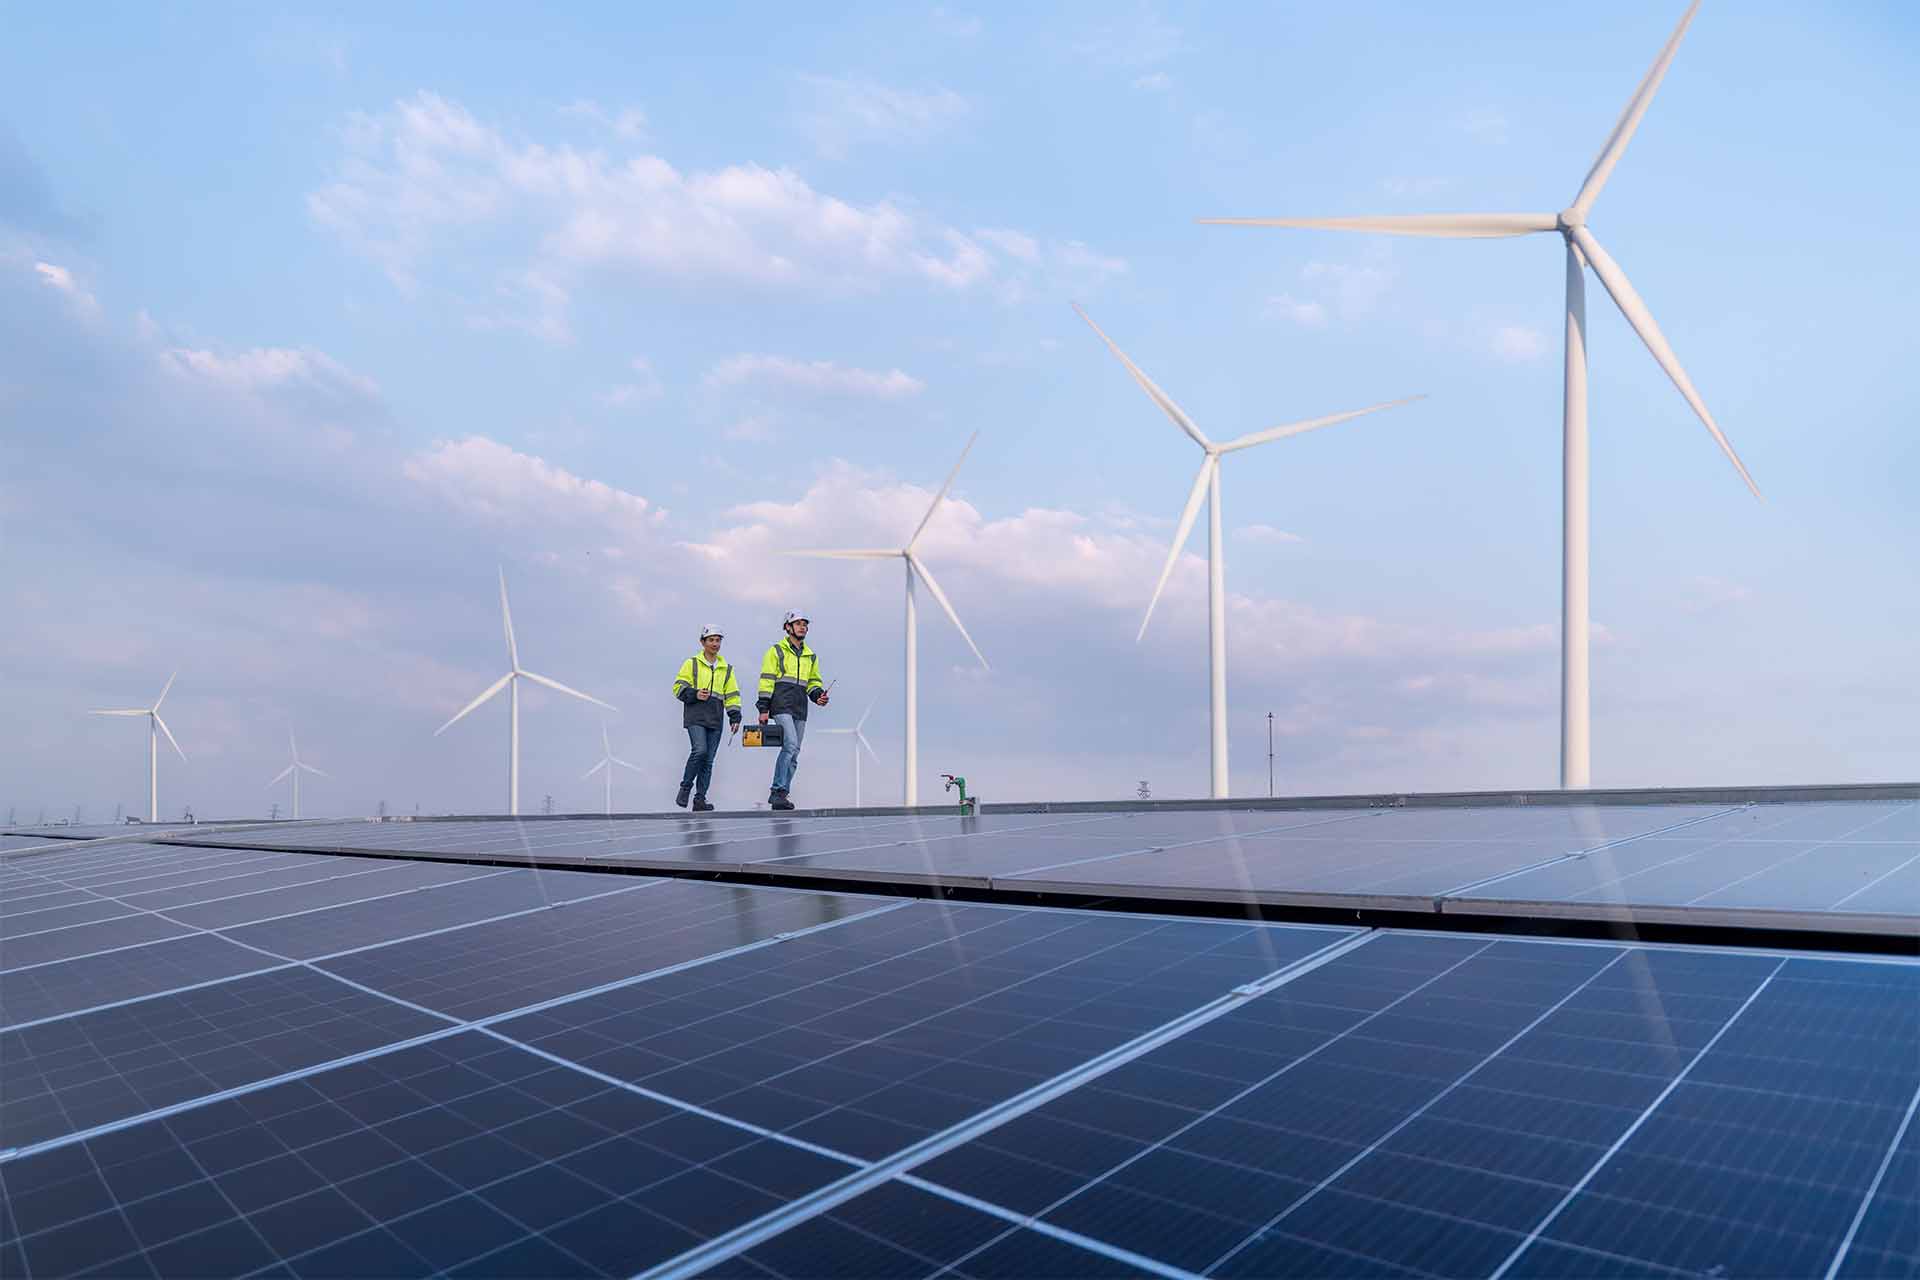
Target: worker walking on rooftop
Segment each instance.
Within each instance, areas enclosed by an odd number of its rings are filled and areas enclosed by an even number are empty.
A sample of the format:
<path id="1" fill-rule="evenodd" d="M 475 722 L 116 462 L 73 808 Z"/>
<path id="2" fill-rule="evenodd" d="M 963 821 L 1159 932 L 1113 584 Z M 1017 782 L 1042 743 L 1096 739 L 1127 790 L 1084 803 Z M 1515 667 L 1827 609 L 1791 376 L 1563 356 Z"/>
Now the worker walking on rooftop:
<path id="1" fill-rule="evenodd" d="M 723 636 L 719 628 L 709 625 L 701 629 L 701 652 L 687 659 L 680 667 L 673 684 L 673 695 L 683 703 L 683 725 L 688 733 L 691 749 L 675 801 L 678 807 L 687 807 L 691 793 L 693 811 L 711 811 L 714 807 L 707 799 L 715 758 L 722 740 L 721 726 L 723 710 L 728 723 L 728 737 L 738 730 L 741 720 L 741 695 L 732 666 L 719 655 Z"/>
<path id="2" fill-rule="evenodd" d="M 768 804 L 774 810 L 790 810 L 795 807 L 789 797 L 790 783 L 797 765 L 808 714 L 808 701 L 824 708 L 829 699 L 819 673 L 818 658 L 805 642 L 810 622 L 803 611 L 789 611 L 784 618 L 785 638 L 769 648 L 763 659 L 756 703 L 762 725 L 771 719 L 780 725 L 783 737 L 774 770 Z"/>

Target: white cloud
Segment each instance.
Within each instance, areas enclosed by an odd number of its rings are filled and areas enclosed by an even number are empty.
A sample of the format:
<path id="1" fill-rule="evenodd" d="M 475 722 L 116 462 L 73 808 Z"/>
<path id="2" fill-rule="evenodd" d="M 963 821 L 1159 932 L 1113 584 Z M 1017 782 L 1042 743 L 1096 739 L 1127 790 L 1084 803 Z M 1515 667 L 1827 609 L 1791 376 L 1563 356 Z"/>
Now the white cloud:
<path id="1" fill-rule="evenodd" d="M 1267 306 L 1269 313 L 1282 317 L 1303 328 L 1325 328 L 1328 323 L 1328 314 L 1326 306 L 1320 302 L 1299 299 L 1290 294 L 1281 294 L 1268 299 Z"/>
<path id="2" fill-rule="evenodd" d="M 748 415 L 733 422 L 723 429 L 722 434 L 726 440 L 734 442 L 761 443 L 773 440 L 777 435 L 775 418 L 771 414 L 761 413 Z"/>
<path id="3" fill-rule="evenodd" d="M 1694 579 L 1692 585 L 1692 596 L 1685 606 L 1689 612 L 1704 613 L 1746 603 L 1754 598 L 1754 590 L 1742 584 L 1711 576 L 1702 576 Z"/>
<path id="4" fill-rule="evenodd" d="M 859 204 L 818 190 L 793 171 L 746 164 L 684 172 L 656 154 L 621 155 L 513 139 L 445 98 L 422 91 L 379 116 L 355 115 L 344 133 L 345 151 L 337 178 L 308 196 L 310 216 L 381 266 L 403 292 L 420 293 L 427 274 L 436 270 L 465 289 L 474 258 L 521 260 L 501 271 L 499 291 L 529 313 L 511 324 L 564 340 L 566 307 L 574 290 L 625 275 L 853 293 L 916 282 L 959 294 L 994 285 L 1016 297 L 1027 278 L 1029 264 L 891 199 Z M 1072 272 L 1095 260 L 1109 272 L 1125 265 L 1072 242 L 1041 265 Z M 484 312 L 474 322 L 504 328 L 509 322 Z"/>
<path id="5" fill-rule="evenodd" d="M 882 372 L 838 365 L 830 361 L 803 361 L 777 355 L 741 354 L 719 362 L 704 376 L 706 384 L 713 387 L 731 387 L 749 384 L 762 384 L 814 394 L 848 396 L 877 399 L 897 399 L 917 395 L 925 389 L 925 383 L 897 368 Z"/>
<path id="6" fill-rule="evenodd" d="M 95 314 L 99 310 L 97 301 L 92 294 L 81 285 L 67 268 L 47 262 L 34 262 L 33 269 L 46 285 L 63 294 L 76 309 L 88 314 Z"/>
<path id="7" fill-rule="evenodd" d="M 609 130 L 622 140 L 638 140 L 646 135 L 648 121 L 645 112 L 635 106 L 610 110 L 591 100 L 579 99 L 559 109 L 562 116 L 585 119 Z"/>
<path id="8" fill-rule="evenodd" d="M 439 440 L 430 448 L 403 461 L 402 476 L 465 515 L 506 526 L 591 524 L 615 544 L 647 535 L 662 522 L 666 515 L 643 497 L 579 475 L 485 437 L 473 436 L 455 441 Z"/>
<path id="9" fill-rule="evenodd" d="M 1531 327 L 1510 325 L 1498 328 L 1491 339 L 1491 352 L 1501 360 L 1516 363 L 1528 362 L 1541 358 L 1548 350 L 1548 341 L 1545 335 Z"/>
<path id="10" fill-rule="evenodd" d="M 1153 72 L 1136 78 L 1130 83 L 1133 89 L 1147 92 L 1164 92 L 1172 87 L 1172 79 L 1164 72 Z"/>
<path id="11" fill-rule="evenodd" d="M 1505 145 L 1509 139 L 1509 122 L 1502 112 L 1487 107 L 1466 112 L 1454 119 L 1454 127 L 1477 141 L 1491 145 Z"/>
<path id="12" fill-rule="evenodd" d="M 277 389 L 305 387 L 324 392 L 371 400 L 380 396 L 378 385 L 370 378 L 352 371 L 325 353 L 309 348 L 257 348 L 225 356 L 207 349 L 173 348 L 165 352 L 170 367 L 175 371 L 233 391 L 256 392 Z"/>
<path id="13" fill-rule="evenodd" d="M 944 86 L 918 90 L 895 88 L 867 80 L 803 74 L 798 79 L 809 105 L 798 114 L 797 124 L 824 156 L 841 157 L 854 147 L 867 144 L 900 145 L 923 143 L 965 119 L 972 109 L 966 97 Z"/>
<path id="14" fill-rule="evenodd" d="M 1307 264 L 1302 271 L 1302 279 L 1324 291 L 1344 318 L 1351 320 L 1371 312 L 1388 291 L 1396 277 L 1396 271 L 1383 260 L 1360 264 L 1349 264 L 1315 261 Z"/>
<path id="15" fill-rule="evenodd" d="M 1015 230 L 982 228 L 975 231 L 976 237 L 987 242 L 1013 258 L 1026 263 L 1037 263 L 1042 255 L 1039 243 L 1034 237 Z"/>
<path id="16" fill-rule="evenodd" d="M 1255 523 L 1240 528 L 1237 532 L 1239 538 L 1246 541 L 1264 544 L 1293 544 L 1305 542 L 1301 536 L 1264 523 Z"/>
<path id="17" fill-rule="evenodd" d="M 659 398 L 664 393 L 662 384 L 647 358 L 635 357 L 628 366 L 637 377 L 632 381 L 616 385 L 600 396 L 601 402 L 611 407 L 630 407 Z"/>

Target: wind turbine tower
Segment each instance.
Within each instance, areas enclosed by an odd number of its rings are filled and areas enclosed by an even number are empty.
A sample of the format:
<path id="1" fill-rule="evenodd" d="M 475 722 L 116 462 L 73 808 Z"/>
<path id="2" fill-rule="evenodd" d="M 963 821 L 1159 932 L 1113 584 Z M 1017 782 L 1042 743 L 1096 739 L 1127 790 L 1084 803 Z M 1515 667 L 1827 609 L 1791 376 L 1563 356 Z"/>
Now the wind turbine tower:
<path id="1" fill-rule="evenodd" d="M 526 680 L 612 711 L 617 709 L 597 698 L 574 689 L 548 677 L 523 669 L 519 662 L 503 569 L 498 574 L 505 636 L 510 670 L 475 698 L 434 733 L 438 736 L 504 689 L 509 692 L 510 724 L 508 752 L 507 802 L 509 815 L 517 816 L 519 812 L 520 764 L 520 724 L 519 683 Z"/>
<path id="2" fill-rule="evenodd" d="M 158 712 L 177 675 L 176 671 L 168 680 L 153 704 L 148 708 L 95 710 L 89 714 L 128 717 L 147 717 L 149 725 L 150 745 L 150 767 L 149 822 L 158 822 L 157 783 L 157 743 L 160 735 L 164 735 L 184 763 L 187 758 Z"/>
<path id="3" fill-rule="evenodd" d="M 959 470 L 978 437 L 977 431 L 969 440 L 958 461 L 903 548 L 891 549 L 801 550 L 786 553 L 798 556 L 838 559 L 901 559 L 905 569 L 905 612 L 904 635 L 905 683 L 904 712 L 905 764 L 903 793 L 905 805 L 917 805 L 918 756 L 917 741 L 917 610 L 915 594 L 916 581 L 923 583 L 964 639 L 983 669 L 991 670 L 941 588 L 913 549 L 951 488 Z"/>
<path id="4" fill-rule="evenodd" d="M 289 736 L 291 763 L 266 785 L 271 787 L 286 779 L 291 779 L 291 819 L 298 820 L 301 815 L 300 790 L 300 773 L 305 772 L 321 777 L 330 777 L 323 771 L 301 761 L 298 755 L 297 744 L 291 728 Z"/>
<path id="5" fill-rule="evenodd" d="M 1223 535 L 1220 490 L 1220 463 L 1225 454 L 1333 425 L 1425 397 L 1416 396 L 1254 432 L 1217 445 L 1200 430 L 1190 417 L 1163 391 L 1076 305 L 1075 309 L 1124 366 L 1149 397 L 1203 450 L 1203 457 L 1136 640 L 1143 638 L 1157 602 L 1191 533 L 1203 499 L 1209 510 L 1208 568 L 1210 683 L 1210 793 L 1213 798 L 1228 798 L 1229 785 L 1226 680 L 1226 636 Z"/>
<path id="6" fill-rule="evenodd" d="M 1700 5 L 1693 0 L 1615 125 L 1570 206 L 1557 213 L 1432 214 L 1319 218 L 1209 218 L 1202 222 L 1227 225 L 1309 228 L 1441 238 L 1502 238 L 1538 233 L 1559 233 L 1565 242 L 1565 311 L 1563 423 L 1563 583 L 1561 788 L 1581 790 L 1591 785 L 1589 633 L 1589 459 L 1585 297 L 1585 271 L 1590 267 L 1629 323 L 1757 499 L 1760 495 L 1754 480 L 1705 405 L 1640 295 L 1588 227 L 1589 213 L 1639 125 Z"/>
<path id="7" fill-rule="evenodd" d="M 602 722 L 603 756 L 601 760 L 583 775 L 583 779 L 592 777 L 596 773 L 605 773 L 605 816 L 611 816 L 611 782 L 613 766 L 619 766 L 637 773 L 644 772 L 640 767 L 612 755 L 606 725 Z"/>
<path id="8" fill-rule="evenodd" d="M 853 801 L 855 809 L 861 806 L 861 761 L 860 752 L 863 748 L 878 763 L 878 756 L 864 735 L 863 729 L 874 708 L 871 703 L 853 727 L 825 729 L 820 733 L 834 735 L 850 735 L 853 743 Z"/>

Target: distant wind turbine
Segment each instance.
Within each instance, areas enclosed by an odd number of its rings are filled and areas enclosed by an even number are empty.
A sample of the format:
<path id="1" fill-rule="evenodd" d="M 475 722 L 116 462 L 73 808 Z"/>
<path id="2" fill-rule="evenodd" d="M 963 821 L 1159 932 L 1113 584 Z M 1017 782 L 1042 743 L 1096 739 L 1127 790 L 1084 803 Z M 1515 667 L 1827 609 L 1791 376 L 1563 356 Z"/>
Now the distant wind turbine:
<path id="1" fill-rule="evenodd" d="M 1190 417 L 1163 391 L 1076 305 L 1076 311 L 1111 350 L 1150 398 L 1203 450 L 1204 457 L 1181 515 L 1168 554 L 1136 639 L 1143 637 L 1158 600 L 1188 540 L 1203 500 L 1209 507 L 1209 632 L 1210 654 L 1210 794 L 1215 799 L 1229 796 L 1226 678 L 1224 559 L 1220 489 L 1220 461 L 1225 454 L 1333 425 L 1423 398 L 1416 396 L 1259 431 L 1217 445 L 1204 435 Z"/>
<path id="2" fill-rule="evenodd" d="M 603 721 L 602 727 L 603 753 L 602 760 L 583 775 L 583 779 L 592 777 L 596 773 L 605 773 L 605 815 L 610 816 L 612 811 L 611 802 L 611 788 L 612 768 L 617 765 L 637 773 L 644 772 L 640 767 L 612 755 L 606 727 Z"/>
<path id="3" fill-rule="evenodd" d="M 1618 120 L 1571 205 L 1558 213 L 1440 214 L 1315 218 L 1208 218 L 1201 222 L 1229 225 L 1295 227 L 1443 238 L 1497 238 L 1549 232 L 1559 233 L 1566 243 L 1563 429 L 1563 588 L 1561 788 L 1587 788 L 1591 779 L 1589 635 L 1589 455 L 1584 269 L 1590 266 L 1627 320 L 1757 499 L 1760 495 L 1755 481 L 1707 409 L 1642 299 L 1619 266 L 1587 228 L 1589 212 L 1641 121 L 1700 5 L 1693 0 Z"/>
<path id="4" fill-rule="evenodd" d="M 799 550 L 786 553 L 798 556 L 839 559 L 903 559 L 905 566 L 905 613 L 904 636 L 905 668 L 905 753 L 904 804 L 911 806 L 917 803 L 917 622 L 915 594 L 915 579 L 923 582 L 971 649 L 984 670 L 991 668 L 973 641 L 942 590 L 913 548 L 950 490 L 960 468 L 978 436 L 975 432 L 914 532 L 901 549 Z"/>
<path id="5" fill-rule="evenodd" d="M 859 808 L 861 801 L 861 766 L 860 751 L 862 747 L 877 763 L 879 758 L 863 733 L 863 729 L 874 708 L 871 703 L 855 725 L 849 728 L 836 728 L 820 730 L 824 734 L 842 734 L 851 736 L 853 744 L 853 783 L 854 807 Z"/>
<path id="6" fill-rule="evenodd" d="M 271 787 L 286 779 L 291 779 L 291 817 L 297 820 L 300 816 L 300 774 L 304 772 L 323 777 L 330 777 L 325 772 L 300 760 L 293 732 L 290 728 L 289 736 L 291 763 L 267 785 Z"/>
<path id="7" fill-rule="evenodd" d="M 147 708 L 95 710 L 89 714 L 128 717 L 143 716 L 148 718 L 150 737 L 150 791 L 149 822 L 158 822 L 157 785 L 157 744 L 159 735 L 163 734 L 184 762 L 187 758 L 158 712 L 177 675 L 177 670 L 168 680 L 153 705 Z"/>
<path id="8" fill-rule="evenodd" d="M 434 732 L 436 737 L 504 689 L 508 690 L 510 706 L 510 727 L 508 769 L 508 814 L 518 815 L 520 768 L 519 758 L 520 728 L 519 682 L 526 680 L 610 710 L 618 710 L 597 698 L 574 689 L 548 677 L 525 670 L 520 666 L 503 569 L 499 573 L 500 596 L 510 670 Z"/>

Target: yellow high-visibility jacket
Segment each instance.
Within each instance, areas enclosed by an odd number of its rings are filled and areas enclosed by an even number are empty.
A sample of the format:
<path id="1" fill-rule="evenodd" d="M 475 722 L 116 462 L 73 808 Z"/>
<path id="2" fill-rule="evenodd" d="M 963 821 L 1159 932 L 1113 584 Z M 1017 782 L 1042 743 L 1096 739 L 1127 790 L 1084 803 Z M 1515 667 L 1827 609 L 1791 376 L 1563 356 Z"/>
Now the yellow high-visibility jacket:
<path id="1" fill-rule="evenodd" d="M 763 659 L 756 703 L 758 710 L 772 714 L 792 714 L 798 721 L 807 719 L 809 699 L 817 698 L 824 688 L 817 657 L 811 648 L 804 645 L 797 651 L 785 638 L 768 649 Z"/>
<path id="2" fill-rule="evenodd" d="M 709 664 L 702 653 L 683 661 L 673 683 L 673 696 L 684 704 L 683 727 L 699 726 L 718 729 L 721 725 L 723 713 L 737 724 L 741 717 L 741 693 L 731 664 L 721 657 Z M 711 696 L 704 701 L 698 698 L 698 691 L 707 690 Z"/>

